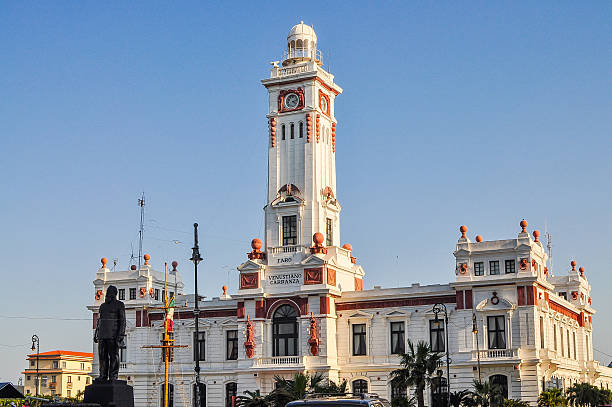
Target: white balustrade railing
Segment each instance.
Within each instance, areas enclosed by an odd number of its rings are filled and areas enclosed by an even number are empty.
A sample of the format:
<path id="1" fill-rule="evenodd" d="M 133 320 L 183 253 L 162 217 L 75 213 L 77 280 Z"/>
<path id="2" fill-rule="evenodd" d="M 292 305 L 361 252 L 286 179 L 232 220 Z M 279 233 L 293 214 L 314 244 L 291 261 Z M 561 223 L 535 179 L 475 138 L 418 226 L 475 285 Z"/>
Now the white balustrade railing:
<path id="1" fill-rule="evenodd" d="M 304 250 L 305 246 L 299 245 L 288 245 L 286 246 L 272 247 L 268 247 L 267 251 L 271 254 L 286 253 L 292 253 L 301 252 Z"/>
<path id="2" fill-rule="evenodd" d="M 514 358 L 518 357 L 518 349 L 490 349 L 488 350 L 479 350 L 480 355 L 480 359 L 489 359 L 510 358 Z M 477 356 L 477 351 L 473 351 L 473 358 L 476 359 L 478 355 Z"/>
<path id="3" fill-rule="evenodd" d="M 288 366 L 303 365 L 303 356 L 278 356 L 274 357 L 260 358 L 256 359 L 255 364 L 257 366 L 265 367 L 276 366 Z"/>

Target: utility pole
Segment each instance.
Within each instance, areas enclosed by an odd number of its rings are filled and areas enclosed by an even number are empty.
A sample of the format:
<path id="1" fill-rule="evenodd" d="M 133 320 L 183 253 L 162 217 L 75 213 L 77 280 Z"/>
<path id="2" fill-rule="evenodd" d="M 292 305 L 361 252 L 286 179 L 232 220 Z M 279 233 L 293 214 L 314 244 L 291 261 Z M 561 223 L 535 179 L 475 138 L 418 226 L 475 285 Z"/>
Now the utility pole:
<path id="1" fill-rule="evenodd" d="M 198 263 L 203 260 L 200 255 L 198 241 L 198 224 L 194 222 L 194 246 L 192 249 L 192 256 L 190 259 L 194 264 L 195 301 L 194 312 L 193 310 L 195 321 L 195 341 L 194 345 L 195 367 L 194 369 L 195 373 L 195 382 L 196 386 L 195 393 L 195 407 L 200 407 L 200 368 L 199 363 L 200 359 L 199 350 L 199 306 L 198 283 Z"/>

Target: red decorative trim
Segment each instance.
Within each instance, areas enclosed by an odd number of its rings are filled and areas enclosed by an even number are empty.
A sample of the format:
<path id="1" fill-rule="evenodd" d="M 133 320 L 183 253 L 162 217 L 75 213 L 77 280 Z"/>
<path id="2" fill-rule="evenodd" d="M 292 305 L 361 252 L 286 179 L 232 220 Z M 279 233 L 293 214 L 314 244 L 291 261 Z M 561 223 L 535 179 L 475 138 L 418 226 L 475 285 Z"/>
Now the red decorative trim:
<path id="1" fill-rule="evenodd" d="M 269 119 L 269 123 L 270 139 L 271 147 L 275 147 L 276 143 L 276 118 L 271 118 Z"/>
<path id="2" fill-rule="evenodd" d="M 256 300 L 255 301 L 255 317 L 258 318 L 265 318 L 266 314 L 265 304 L 265 300 L 263 299 L 258 299 Z"/>
<path id="3" fill-rule="evenodd" d="M 456 303 L 456 295 L 447 295 L 445 296 L 437 296 L 413 298 L 394 300 L 379 300 L 342 303 L 336 304 L 336 311 L 342 311 L 360 309 L 383 308 L 389 308 L 409 306 L 432 305 L 438 303 Z"/>
<path id="4" fill-rule="evenodd" d="M 304 285 L 308 285 L 321 284 L 323 283 L 323 269 L 322 267 L 320 268 L 305 268 L 304 271 Z"/>
<path id="5" fill-rule="evenodd" d="M 550 297 L 548 303 L 551 310 L 558 312 L 575 320 L 580 324 L 580 314 L 577 313 L 569 309 L 562 305 L 555 302 L 554 302 Z"/>
<path id="6" fill-rule="evenodd" d="M 335 139 L 336 123 L 332 123 L 332 151 L 335 152 Z"/>
<path id="7" fill-rule="evenodd" d="M 154 288 L 151 287 L 149 290 L 149 296 L 152 298 L 154 298 Z"/>
<path id="8" fill-rule="evenodd" d="M 259 288 L 259 273 L 255 272 L 253 273 L 242 273 L 240 276 L 240 288 L 242 289 L 246 289 Z"/>
<path id="9" fill-rule="evenodd" d="M 320 296 L 320 313 L 323 314 L 329 314 L 330 312 L 330 298 L 326 296 L 322 296 L 321 298 Z"/>
<path id="10" fill-rule="evenodd" d="M 311 114 L 307 114 L 306 116 L 307 126 L 307 141 L 309 144 L 311 140 L 312 128 L 312 116 Z"/>
<path id="11" fill-rule="evenodd" d="M 523 271 L 527 270 L 528 266 L 528 259 L 526 258 L 521 258 L 520 261 L 520 270 L 524 270 Z"/>
<path id="12" fill-rule="evenodd" d="M 359 278 L 355 277 L 354 279 L 355 283 L 355 291 L 362 291 L 363 289 L 363 280 Z"/>
<path id="13" fill-rule="evenodd" d="M 327 270 L 327 284 L 329 285 L 336 286 L 336 270 L 329 268 Z"/>
<path id="14" fill-rule="evenodd" d="M 528 286 L 526 287 L 527 299 L 527 305 L 534 305 L 535 303 L 535 298 L 537 298 L 537 288 L 534 286 Z"/>
<path id="15" fill-rule="evenodd" d="M 578 297 L 578 292 L 576 291 L 572 291 L 571 294 L 573 300 L 576 300 Z"/>
<path id="16" fill-rule="evenodd" d="M 300 87 L 296 89 L 288 89 L 279 91 L 278 104 L 278 113 L 282 113 L 300 110 L 304 108 L 305 104 L 304 89 Z M 286 109 L 284 103 L 284 99 L 287 95 L 293 93 L 298 94 L 299 102 L 296 108 L 292 109 Z"/>
<path id="17" fill-rule="evenodd" d="M 464 299 L 463 292 L 462 290 L 458 290 L 457 292 L 456 290 L 456 309 L 459 310 L 464 309 Z"/>
<path id="18" fill-rule="evenodd" d="M 472 290 L 465 290 L 465 308 L 468 309 L 472 309 L 473 307 L 473 299 Z"/>
<path id="19" fill-rule="evenodd" d="M 319 143 L 320 137 L 320 114 L 316 114 L 316 142 Z"/>
<path id="20" fill-rule="evenodd" d="M 321 84 L 325 89 L 337 95 L 340 93 L 328 85 L 321 79 L 317 77 L 314 79 Z"/>
<path id="21" fill-rule="evenodd" d="M 522 306 L 526 305 L 527 300 L 526 302 L 525 286 L 517 286 L 517 292 L 518 302 L 518 306 Z"/>
<path id="22" fill-rule="evenodd" d="M 321 112 L 328 116 L 330 116 L 330 100 L 329 96 L 319 89 L 318 96 L 319 94 L 319 107 L 321 110 Z M 322 101 L 324 98 L 326 103 L 326 108 L 324 109 L 323 110 Z"/>
<path id="23" fill-rule="evenodd" d="M 140 298 L 144 298 L 146 294 L 147 291 L 145 287 L 141 287 L 139 291 L 139 294 Z"/>
<path id="24" fill-rule="evenodd" d="M 102 290 L 97 290 L 95 295 L 95 299 L 98 301 L 102 299 L 103 294 Z"/>
<path id="25" fill-rule="evenodd" d="M 237 303 L 236 317 L 239 319 L 241 319 L 245 317 L 245 306 L 243 301 Z"/>
<path id="26" fill-rule="evenodd" d="M 272 311 L 282 305 L 287 304 L 297 308 L 300 315 L 308 315 L 308 298 L 294 297 L 289 298 L 279 299 L 266 299 L 266 313 L 265 317 L 268 319 L 271 319 Z"/>
<path id="27" fill-rule="evenodd" d="M 93 321 L 92 329 L 96 329 L 99 316 L 99 314 L 97 313 L 93 313 L 92 323 Z"/>

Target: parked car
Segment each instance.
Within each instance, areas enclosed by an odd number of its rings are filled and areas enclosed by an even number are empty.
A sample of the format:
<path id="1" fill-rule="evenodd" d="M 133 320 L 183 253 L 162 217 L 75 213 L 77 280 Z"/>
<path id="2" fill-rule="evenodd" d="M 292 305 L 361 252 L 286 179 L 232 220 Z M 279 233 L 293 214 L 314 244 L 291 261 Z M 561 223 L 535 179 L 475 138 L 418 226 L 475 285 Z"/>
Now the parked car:
<path id="1" fill-rule="evenodd" d="M 391 407 L 391 403 L 387 400 L 379 397 L 375 394 L 361 394 L 355 395 L 351 394 L 333 395 L 325 395 L 315 394 L 317 395 L 312 395 L 303 400 L 293 401 L 287 404 L 286 407 L 324 407 L 328 406 L 343 407 L 363 406 L 380 407 Z"/>

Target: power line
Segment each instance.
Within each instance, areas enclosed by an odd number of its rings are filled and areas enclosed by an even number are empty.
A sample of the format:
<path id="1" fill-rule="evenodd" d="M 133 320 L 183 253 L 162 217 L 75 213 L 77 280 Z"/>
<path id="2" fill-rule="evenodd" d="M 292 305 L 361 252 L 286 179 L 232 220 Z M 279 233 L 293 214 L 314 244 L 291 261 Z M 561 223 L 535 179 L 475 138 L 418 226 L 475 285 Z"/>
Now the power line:
<path id="1" fill-rule="evenodd" d="M 38 320 L 56 320 L 77 321 L 89 321 L 92 319 L 90 318 L 71 318 L 49 317 L 40 317 L 22 316 L 18 316 L 0 315 L 0 318 L 11 319 L 17 319 Z"/>
<path id="2" fill-rule="evenodd" d="M 612 357 L 612 355 L 609 354 L 599 350 L 597 348 L 593 347 L 593 348 L 595 351 L 600 353 L 606 356 L 611 357 Z"/>

